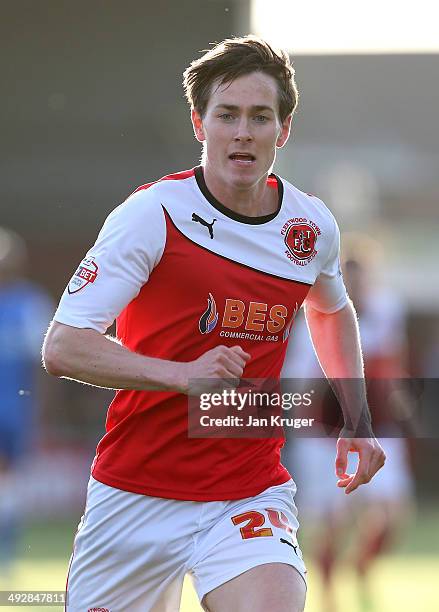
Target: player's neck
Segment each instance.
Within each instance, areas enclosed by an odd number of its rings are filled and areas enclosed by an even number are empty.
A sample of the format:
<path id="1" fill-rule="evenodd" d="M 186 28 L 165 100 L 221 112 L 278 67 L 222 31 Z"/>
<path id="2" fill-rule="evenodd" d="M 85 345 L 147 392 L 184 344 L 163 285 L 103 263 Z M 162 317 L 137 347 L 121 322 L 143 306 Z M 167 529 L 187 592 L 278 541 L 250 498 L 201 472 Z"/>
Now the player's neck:
<path id="1" fill-rule="evenodd" d="M 213 196 L 224 206 L 241 215 L 251 217 L 255 217 L 269 215 L 277 211 L 279 203 L 278 191 L 267 186 L 267 176 L 263 177 L 257 184 L 249 188 L 240 188 L 224 182 L 210 170 L 208 166 L 203 166 L 204 180 L 208 189 Z"/>

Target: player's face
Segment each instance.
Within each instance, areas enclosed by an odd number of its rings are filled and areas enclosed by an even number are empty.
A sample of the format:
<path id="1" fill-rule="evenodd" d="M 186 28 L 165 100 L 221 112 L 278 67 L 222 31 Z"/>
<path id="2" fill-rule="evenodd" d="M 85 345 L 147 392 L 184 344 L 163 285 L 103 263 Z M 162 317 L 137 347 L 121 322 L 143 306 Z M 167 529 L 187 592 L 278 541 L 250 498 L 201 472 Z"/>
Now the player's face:
<path id="1" fill-rule="evenodd" d="M 191 112 L 196 137 L 205 146 L 204 157 L 206 170 L 215 176 L 221 183 L 241 189 L 250 188 L 265 179 L 274 162 L 276 147 L 282 147 L 286 142 L 289 135 L 291 116 L 287 117 L 284 122 L 280 122 L 277 84 L 273 77 L 260 72 L 254 72 L 238 78 L 231 83 L 213 86 L 204 117 L 200 117 L 196 111 Z"/>

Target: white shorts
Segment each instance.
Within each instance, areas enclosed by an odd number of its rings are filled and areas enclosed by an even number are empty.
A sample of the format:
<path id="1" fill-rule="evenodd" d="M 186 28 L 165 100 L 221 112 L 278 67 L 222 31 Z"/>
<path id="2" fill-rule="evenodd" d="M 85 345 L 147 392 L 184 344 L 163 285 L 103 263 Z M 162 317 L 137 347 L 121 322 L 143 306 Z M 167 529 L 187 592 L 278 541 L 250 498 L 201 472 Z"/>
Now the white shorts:
<path id="1" fill-rule="evenodd" d="M 91 478 L 89 482 L 85 512 L 78 528 L 68 578 L 66 610 L 70 612 L 88 612 L 95 609 L 111 612 L 175 612 L 179 610 L 183 581 L 186 574 L 191 574 L 200 601 L 212 590 L 255 566 L 275 562 L 281 562 L 293 566 L 305 580 L 306 571 L 296 537 L 298 527 L 297 512 L 294 502 L 296 487 L 293 481 L 269 488 L 255 497 L 229 501 L 199 502 L 173 500 L 135 494 L 110 487 Z"/>

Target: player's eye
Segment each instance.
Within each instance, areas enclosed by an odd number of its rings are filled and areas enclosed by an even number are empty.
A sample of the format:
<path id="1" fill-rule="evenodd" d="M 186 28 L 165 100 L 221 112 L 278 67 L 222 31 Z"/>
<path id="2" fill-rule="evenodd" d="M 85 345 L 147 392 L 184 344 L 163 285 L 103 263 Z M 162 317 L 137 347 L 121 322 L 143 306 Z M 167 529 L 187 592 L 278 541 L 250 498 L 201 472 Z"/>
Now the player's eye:
<path id="1" fill-rule="evenodd" d="M 224 113 L 220 115 L 219 114 L 219 118 L 225 121 L 229 121 L 233 120 L 233 115 L 229 113 Z"/>
<path id="2" fill-rule="evenodd" d="M 261 123 L 268 121 L 268 117 L 263 115 L 258 115 L 253 118 L 258 122 L 262 122 Z"/>

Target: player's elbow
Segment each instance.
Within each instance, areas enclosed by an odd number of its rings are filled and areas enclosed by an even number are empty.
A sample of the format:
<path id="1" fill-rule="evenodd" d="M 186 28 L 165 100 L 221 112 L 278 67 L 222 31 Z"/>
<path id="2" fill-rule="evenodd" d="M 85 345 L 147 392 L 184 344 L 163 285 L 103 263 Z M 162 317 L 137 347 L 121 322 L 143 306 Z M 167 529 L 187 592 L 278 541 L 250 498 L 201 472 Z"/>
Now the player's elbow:
<path id="1" fill-rule="evenodd" d="M 42 350 L 42 359 L 43 365 L 47 372 L 52 375 L 58 377 L 68 376 L 69 372 L 68 365 L 66 358 L 67 351 L 66 344 L 62 331 L 57 323 L 53 322 L 46 335 Z"/>
<path id="2" fill-rule="evenodd" d="M 57 377 L 61 377 L 65 374 L 59 349 L 54 341 L 50 339 L 46 339 L 43 345 L 42 354 L 42 359 L 43 365 L 46 371 L 50 374 Z"/>
<path id="3" fill-rule="evenodd" d="M 349 297 L 347 302 L 335 311 L 328 312 L 320 310 L 308 303 L 305 304 L 305 315 L 308 321 L 311 319 L 313 320 L 322 321 L 334 319 L 346 316 L 346 314 L 350 315 L 353 311 L 353 306 Z"/>

